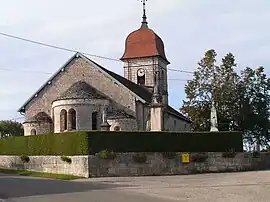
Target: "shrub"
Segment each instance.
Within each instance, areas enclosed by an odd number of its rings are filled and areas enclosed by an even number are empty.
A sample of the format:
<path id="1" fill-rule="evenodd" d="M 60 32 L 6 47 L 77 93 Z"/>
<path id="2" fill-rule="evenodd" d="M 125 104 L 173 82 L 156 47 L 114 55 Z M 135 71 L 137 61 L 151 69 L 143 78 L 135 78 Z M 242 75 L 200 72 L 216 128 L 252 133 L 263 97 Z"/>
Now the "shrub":
<path id="1" fill-rule="evenodd" d="M 174 159 L 176 156 L 177 155 L 176 152 L 163 152 L 162 154 L 163 158 L 170 159 Z"/>
<path id="2" fill-rule="evenodd" d="M 23 163 L 27 163 L 31 160 L 30 159 L 29 157 L 25 155 L 21 155 L 20 158 Z"/>
<path id="3" fill-rule="evenodd" d="M 198 153 L 194 154 L 191 156 L 191 160 L 192 162 L 201 163 L 206 161 L 208 157 L 208 154 L 203 152 L 202 153 Z"/>
<path id="4" fill-rule="evenodd" d="M 64 156 L 61 156 L 61 160 L 68 163 L 69 164 L 73 163 L 72 162 L 72 159 L 68 157 Z"/>
<path id="5" fill-rule="evenodd" d="M 234 158 L 236 156 L 236 152 L 232 149 L 228 150 L 230 151 L 224 152 L 222 153 L 222 157 L 225 158 Z"/>
<path id="6" fill-rule="evenodd" d="M 110 152 L 106 150 L 101 150 L 103 151 L 100 151 L 98 155 L 100 157 L 98 158 L 105 159 L 110 159 L 111 160 L 115 158 L 116 156 L 117 155 L 113 152 Z"/>
<path id="7" fill-rule="evenodd" d="M 137 163 L 141 163 L 139 164 L 144 163 L 147 161 L 147 155 L 144 153 L 137 153 L 133 155 L 133 161 Z"/>

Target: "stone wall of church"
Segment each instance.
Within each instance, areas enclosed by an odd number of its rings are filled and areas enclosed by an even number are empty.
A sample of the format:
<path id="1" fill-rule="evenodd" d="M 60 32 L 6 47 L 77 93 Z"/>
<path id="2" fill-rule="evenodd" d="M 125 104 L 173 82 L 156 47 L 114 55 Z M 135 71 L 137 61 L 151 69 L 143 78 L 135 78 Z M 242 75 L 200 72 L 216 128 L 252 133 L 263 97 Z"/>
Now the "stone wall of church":
<path id="1" fill-rule="evenodd" d="M 134 83 L 138 83 L 137 74 L 138 70 L 142 68 L 143 69 L 145 70 L 145 85 L 153 88 L 149 88 L 149 89 L 153 89 L 155 82 L 155 70 L 159 70 L 160 72 L 160 89 L 163 96 L 163 103 L 168 104 L 168 84 L 167 77 L 168 79 L 167 72 L 167 63 L 162 59 L 158 57 L 148 57 L 148 58 L 129 59 L 129 60 L 124 62 L 124 77 L 134 82 Z"/>
<path id="2" fill-rule="evenodd" d="M 51 114 L 51 106 L 53 101 L 61 94 L 65 91 L 73 84 L 79 81 L 86 81 L 90 85 L 107 95 L 111 99 L 125 107 L 125 110 L 135 115 L 135 95 L 131 91 L 124 87 L 101 70 L 94 64 L 83 59 L 79 57 L 75 59 L 68 64 L 66 69 L 59 73 L 52 81 L 48 83 L 40 93 L 27 105 L 25 114 L 26 118 L 32 117 L 38 113 L 38 112 L 43 111 L 48 114 Z"/>
<path id="3" fill-rule="evenodd" d="M 23 124 L 24 130 L 24 136 L 37 135 L 42 134 L 46 134 L 53 133 L 53 124 L 49 123 L 37 123 L 31 122 L 33 123 L 25 123 Z M 33 134 L 33 130 L 35 130 L 35 134 Z"/>
<path id="4" fill-rule="evenodd" d="M 61 100 L 53 102 L 52 108 L 54 116 L 54 132 L 56 133 L 60 133 L 60 114 L 63 109 L 67 111 L 67 113 L 70 109 L 74 109 L 76 113 L 76 131 L 92 130 L 92 115 L 93 111 L 98 113 L 97 124 L 97 128 L 100 129 L 101 119 L 102 119 L 102 115 L 101 113 L 103 109 L 108 107 L 110 101 L 106 100 L 98 100 L 80 99 L 76 99 L 74 100 Z"/>
<path id="5" fill-rule="evenodd" d="M 167 65 L 160 58 L 156 57 L 151 57 L 147 58 L 131 59 L 129 60 L 124 62 L 124 77 L 134 82 L 135 83 L 137 83 L 137 73 L 140 68 L 142 68 L 145 70 L 145 74 L 146 86 L 154 86 L 154 75 L 155 69 L 161 69 L 165 70 L 164 75 L 164 82 L 161 82 L 164 84 L 164 88 L 167 88 Z"/>
<path id="6" fill-rule="evenodd" d="M 121 131 L 131 131 L 138 130 L 138 124 L 136 119 L 122 118 L 120 119 L 108 119 L 108 123 L 111 125 L 110 129 L 111 131 L 115 131 L 117 127 L 118 129 L 118 126 Z"/>
<path id="7" fill-rule="evenodd" d="M 168 113 L 165 113 L 164 116 L 164 130 L 167 131 L 190 131 L 191 129 L 191 124 L 184 121 L 175 116 Z"/>
<path id="8" fill-rule="evenodd" d="M 149 118 L 149 107 L 148 107 L 142 103 L 138 101 L 137 103 L 136 101 L 136 110 L 137 116 L 136 116 L 137 118 L 138 130 L 146 130 L 147 126 L 147 122 Z"/>

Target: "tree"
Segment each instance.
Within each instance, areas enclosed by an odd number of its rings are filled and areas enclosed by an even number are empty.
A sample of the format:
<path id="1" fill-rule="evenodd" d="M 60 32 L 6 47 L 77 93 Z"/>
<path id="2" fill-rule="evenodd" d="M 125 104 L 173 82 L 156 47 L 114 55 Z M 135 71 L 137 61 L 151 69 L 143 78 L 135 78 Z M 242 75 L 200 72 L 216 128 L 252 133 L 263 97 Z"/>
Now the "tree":
<path id="1" fill-rule="evenodd" d="M 219 130 L 228 131 L 238 127 L 237 120 L 239 110 L 238 109 L 237 105 L 239 98 L 237 90 L 238 90 L 238 84 L 239 78 L 234 70 L 236 66 L 235 59 L 232 53 L 228 53 L 222 60 L 221 66 L 216 64 L 216 54 L 215 50 L 208 50 L 198 64 L 199 66 L 195 72 L 193 80 L 189 81 L 185 87 L 185 91 L 187 99 L 180 110 L 184 113 L 188 115 L 193 122 L 193 129 L 201 131 L 210 130 L 210 117 L 212 100 L 214 100 L 215 106 L 217 110 L 218 122 Z"/>
<path id="2" fill-rule="evenodd" d="M 211 108 L 212 88 L 212 84 L 216 68 L 215 64 L 216 60 L 216 54 L 215 50 L 208 50 L 198 64 L 199 66 L 197 70 L 195 71 L 193 80 L 189 81 L 185 87 L 185 91 L 187 99 L 187 101 L 184 101 L 183 107 L 180 109 L 183 113 L 188 115 L 188 116 L 193 122 L 193 129 L 200 131 L 210 130 L 210 114 Z"/>
<path id="3" fill-rule="evenodd" d="M 18 122 L 10 121 L 0 121 L 0 136 L 1 134 L 0 139 L 1 137 L 16 136 L 23 136 L 24 134 L 24 132 L 22 124 Z"/>
<path id="4" fill-rule="evenodd" d="M 236 130 L 239 129 L 238 116 L 239 118 L 239 103 L 240 99 L 238 90 L 239 86 L 239 77 L 234 69 L 237 65 L 235 62 L 234 54 L 229 53 L 223 57 L 221 65 L 216 68 L 217 72 L 215 77 L 216 81 L 216 86 L 215 101 L 217 104 L 218 122 L 219 130 L 224 131 Z"/>
<path id="5" fill-rule="evenodd" d="M 263 146 L 268 145 L 270 140 L 269 133 L 270 124 L 269 120 L 270 114 L 269 112 L 270 108 L 270 79 L 265 75 L 263 66 L 256 69 L 247 68 L 241 72 L 241 79 L 240 83 L 241 95 L 241 127 L 244 132 L 245 138 L 249 144 L 253 145 L 256 144 L 257 146 L 257 150 L 260 150 L 259 146 Z"/>
<path id="6" fill-rule="evenodd" d="M 216 59 L 217 53 L 213 50 L 208 50 L 201 60 L 192 80 L 187 83 L 185 87 L 186 101 L 183 101 L 183 105 L 180 110 L 188 116 L 193 122 L 193 129 L 199 131 L 210 131 L 210 112 L 212 100 L 214 100 L 216 105 L 218 120 L 218 127 L 220 131 L 243 131 L 245 139 L 249 144 L 266 145 L 269 143 L 270 139 L 269 131 L 270 125 L 269 119 L 270 115 L 270 80 L 264 72 L 263 66 L 254 70 L 250 68 L 246 68 L 239 76 L 234 69 L 237 65 L 233 53 L 228 53 L 223 57 L 220 65 L 216 65 Z"/>

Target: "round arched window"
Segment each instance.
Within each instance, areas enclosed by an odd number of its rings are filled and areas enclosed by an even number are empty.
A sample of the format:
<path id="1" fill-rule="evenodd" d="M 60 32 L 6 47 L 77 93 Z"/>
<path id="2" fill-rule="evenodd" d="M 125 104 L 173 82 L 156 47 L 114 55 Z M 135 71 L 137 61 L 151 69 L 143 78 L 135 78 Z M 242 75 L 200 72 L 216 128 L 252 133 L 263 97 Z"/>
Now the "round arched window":
<path id="1" fill-rule="evenodd" d="M 36 135 L 36 130 L 34 129 L 31 130 L 31 135 Z"/>
<path id="2" fill-rule="evenodd" d="M 119 126 L 115 126 L 114 129 L 114 131 L 120 131 L 120 127 Z"/>

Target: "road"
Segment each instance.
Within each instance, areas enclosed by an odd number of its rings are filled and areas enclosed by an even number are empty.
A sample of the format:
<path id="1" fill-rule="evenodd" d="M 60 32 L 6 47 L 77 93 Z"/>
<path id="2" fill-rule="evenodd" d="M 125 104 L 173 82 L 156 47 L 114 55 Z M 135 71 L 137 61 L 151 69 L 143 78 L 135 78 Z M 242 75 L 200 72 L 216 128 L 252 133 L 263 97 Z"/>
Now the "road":
<path id="1" fill-rule="evenodd" d="M 190 202 L 270 202 L 270 171 L 261 171 L 259 172 L 230 173 L 192 175 L 181 176 L 143 177 L 121 178 L 101 178 L 83 179 L 72 181 L 64 181 L 44 179 L 16 176 L 0 175 L 0 199 L 3 198 L 8 202 L 49 202 L 53 201 L 66 202 L 89 202 L 138 202 L 167 202 L 171 201 Z"/>
<path id="2" fill-rule="evenodd" d="M 165 200 L 157 200 L 152 197 L 136 193 L 122 192 L 120 188 L 120 190 L 114 190 L 118 188 L 123 187 L 123 185 L 116 185 L 96 182 L 92 182 L 88 180 L 78 181 L 65 181 L 46 179 L 18 176 L 6 175 L 0 174 L 0 202 L 51 202 L 55 201 L 60 202 L 125 202 L 128 200 L 128 202 L 165 202 Z"/>

